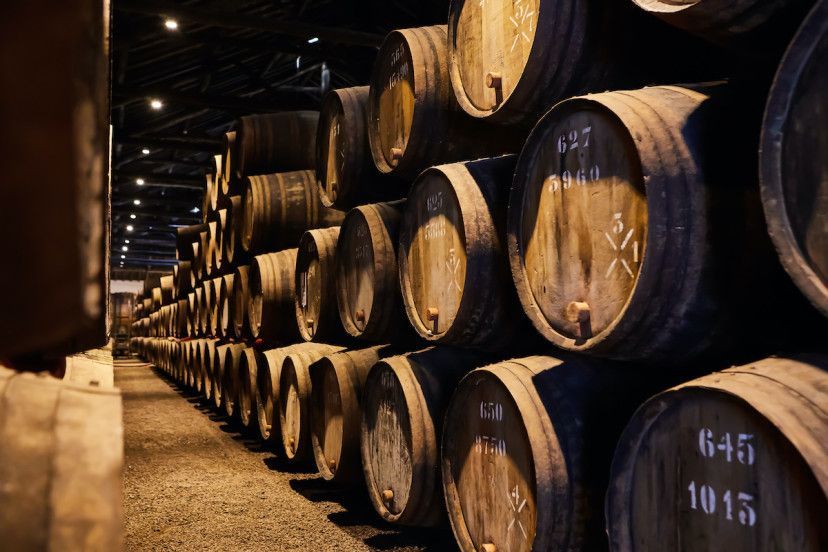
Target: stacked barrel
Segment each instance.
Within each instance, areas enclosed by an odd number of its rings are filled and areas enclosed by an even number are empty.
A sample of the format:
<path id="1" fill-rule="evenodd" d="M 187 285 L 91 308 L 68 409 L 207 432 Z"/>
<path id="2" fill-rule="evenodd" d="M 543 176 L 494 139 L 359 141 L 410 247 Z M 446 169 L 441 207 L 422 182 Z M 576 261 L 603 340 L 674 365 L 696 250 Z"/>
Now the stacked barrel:
<path id="1" fill-rule="evenodd" d="M 828 356 L 824 341 L 828 300 L 828 206 L 825 118 L 827 2 L 788 1 L 769 4 L 746 0 L 723 10 L 715 0 L 679 3 L 637 0 L 606 5 L 595 0 L 452 0 L 447 25 L 392 31 L 379 49 L 370 85 L 331 91 L 319 112 L 289 112 L 241 117 L 207 178 L 203 223 L 179 230 L 177 271 L 150 283 L 137 307 L 136 348 L 183 387 L 200 395 L 288 464 L 314 465 L 322 478 L 339 487 L 364 486 L 376 513 L 390 523 L 426 527 L 450 523 L 461 550 L 701 550 L 826 549 L 828 538 L 820 521 L 827 514 Z"/>

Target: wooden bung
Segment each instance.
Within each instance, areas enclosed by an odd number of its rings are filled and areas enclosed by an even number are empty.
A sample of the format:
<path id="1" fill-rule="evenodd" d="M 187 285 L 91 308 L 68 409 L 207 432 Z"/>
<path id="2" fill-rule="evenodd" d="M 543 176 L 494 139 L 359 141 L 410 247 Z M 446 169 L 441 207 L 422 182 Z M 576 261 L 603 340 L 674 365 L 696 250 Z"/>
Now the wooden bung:
<path id="1" fill-rule="evenodd" d="M 335 266 L 337 241 L 340 234 L 340 226 L 329 228 L 306 231 L 300 240 L 297 254 L 294 279 L 295 293 L 294 301 L 296 322 L 300 336 L 306 341 L 323 341 L 335 339 L 343 334 L 338 312 L 336 298 Z"/>
<path id="2" fill-rule="evenodd" d="M 821 551 L 828 547 L 828 471 L 828 454 L 824 443 L 828 442 L 828 357 L 821 355 L 802 355 L 793 357 L 774 357 L 704 376 L 656 395 L 637 411 L 618 442 L 610 474 L 606 519 L 611 548 L 633 552 L 660 549 L 689 550 L 707 548 L 713 543 L 731 550 L 769 551 L 774 550 Z"/>
<path id="3" fill-rule="evenodd" d="M 382 359 L 372 367 L 364 384 L 360 436 L 360 450 L 365 481 L 372 504 L 382 518 L 389 522 L 422 527 L 440 525 L 444 520 L 443 500 L 439 475 L 440 439 L 445 410 L 460 378 L 471 369 L 486 362 L 486 357 L 475 352 L 445 347 L 435 347 L 421 351 Z"/>
<path id="4" fill-rule="evenodd" d="M 733 351 L 756 341 L 759 335 L 783 341 L 785 332 L 779 315 L 790 297 L 761 223 L 761 208 L 754 179 L 756 162 L 755 123 L 758 105 L 723 85 L 707 87 L 655 87 L 632 91 L 602 93 L 563 101 L 548 112 L 532 132 L 518 163 L 509 203 L 508 244 L 512 275 L 524 310 L 541 335 L 559 347 L 617 359 L 680 362 L 705 353 Z M 739 132 L 727 138 L 713 130 L 726 122 Z M 788 313 L 796 320 L 796 308 Z"/>
<path id="5" fill-rule="evenodd" d="M 399 276 L 405 310 L 411 324 L 419 335 L 428 340 L 448 344 L 474 346 L 494 349 L 513 344 L 513 338 L 520 330 L 523 320 L 509 275 L 508 263 L 505 253 L 505 221 L 508 190 L 516 159 L 513 155 L 434 167 L 423 172 L 411 188 L 400 228 L 399 248 Z"/>

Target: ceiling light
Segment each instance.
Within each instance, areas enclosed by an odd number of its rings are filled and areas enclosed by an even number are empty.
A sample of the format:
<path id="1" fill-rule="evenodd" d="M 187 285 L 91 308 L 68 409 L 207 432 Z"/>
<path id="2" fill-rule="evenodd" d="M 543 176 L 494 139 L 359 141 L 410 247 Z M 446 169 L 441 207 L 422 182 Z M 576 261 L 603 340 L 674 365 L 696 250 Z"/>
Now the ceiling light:
<path id="1" fill-rule="evenodd" d="M 120 259 L 124 259 L 127 257 L 124 255 L 119 256 L 122 258 Z"/>
<path id="2" fill-rule="evenodd" d="M 195 207 L 191 210 L 192 214 L 193 212 L 194 214 L 199 212 L 201 210 L 197 207 Z"/>
<path id="3" fill-rule="evenodd" d="M 136 219 L 136 215 L 134 214 L 130 214 L 130 219 L 134 219 L 132 220 Z"/>
<path id="4" fill-rule="evenodd" d="M 128 232 L 132 232 L 134 229 L 135 228 L 131 225 L 127 225 L 126 228 L 126 229 Z"/>
<path id="5" fill-rule="evenodd" d="M 124 252 L 127 252 L 128 251 L 128 247 L 126 246 L 122 246 L 121 250 Z"/>
<path id="6" fill-rule="evenodd" d="M 140 199 L 135 199 L 133 202 L 136 206 L 141 204 L 141 203 Z"/>
<path id="7" fill-rule="evenodd" d="M 314 37 L 306 41 L 310 44 L 311 44 L 315 43 L 319 41 L 319 39 L 318 37 Z"/>
<path id="8" fill-rule="evenodd" d="M 144 148 L 141 150 L 143 155 L 148 155 L 150 154 L 150 150 L 148 148 Z"/>
<path id="9" fill-rule="evenodd" d="M 178 22 L 174 19 L 166 19 L 164 23 L 164 26 L 169 30 L 177 30 L 179 26 Z"/>
<path id="10" fill-rule="evenodd" d="M 145 180 L 141 178 L 137 178 L 136 180 L 136 184 L 140 186 L 145 184 Z"/>
<path id="11" fill-rule="evenodd" d="M 162 101 L 158 99 L 151 99 L 150 102 L 150 107 L 155 110 L 160 110 L 163 106 L 164 105 Z"/>
<path id="12" fill-rule="evenodd" d="M 123 242 L 126 244 L 129 244 L 130 242 L 131 241 L 127 239 Z"/>

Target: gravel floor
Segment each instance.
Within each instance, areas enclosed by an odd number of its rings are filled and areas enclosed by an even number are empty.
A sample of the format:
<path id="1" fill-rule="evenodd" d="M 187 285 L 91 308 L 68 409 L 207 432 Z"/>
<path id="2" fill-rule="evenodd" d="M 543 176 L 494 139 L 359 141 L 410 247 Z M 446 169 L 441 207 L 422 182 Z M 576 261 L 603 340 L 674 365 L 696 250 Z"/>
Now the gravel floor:
<path id="1" fill-rule="evenodd" d="M 124 505 L 126 550 L 245 550 L 311 550 L 316 551 L 339 550 L 448 551 L 457 549 L 449 530 L 429 531 L 391 526 L 378 519 L 363 491 L 353 492 L 332 491 L 314 474 L 286 470 L 272 453 L 263 450 L 256 441 L 243 437 L 236 428 L 151 367 L 116 361 L 114 382 L 123 391 L 125 442 Z"/>

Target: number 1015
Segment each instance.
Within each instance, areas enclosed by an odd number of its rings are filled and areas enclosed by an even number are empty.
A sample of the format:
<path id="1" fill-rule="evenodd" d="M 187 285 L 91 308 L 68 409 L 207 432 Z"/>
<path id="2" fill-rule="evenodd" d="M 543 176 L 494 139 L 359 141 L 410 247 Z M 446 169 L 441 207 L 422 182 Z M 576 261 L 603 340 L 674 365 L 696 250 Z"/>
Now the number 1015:
<path id="1" fill-rule="evenodd" d="M 736 493 L 730 490 L 726 490 L 720 499 L 723 510 L 719 510 L 720 514 L 724 512 L 725 520 L 734 521 L 734 508 L 738 509 L 737 516 L 739 523 L 751 527 L 755 525 L 757 520 L 756 510 L 753 508 L 754 496 L 748 493 L 742 492 Z M 718 508 L 717 493 L 710 485 L 702 485 L 697 488 L 695 481 L 691 481 L 687 488 L 690 495 L 690 509 L 695 510 L 702 510 L 705 514 L 712 515 L 716 514 Z"/>

